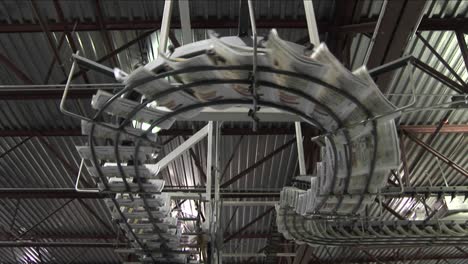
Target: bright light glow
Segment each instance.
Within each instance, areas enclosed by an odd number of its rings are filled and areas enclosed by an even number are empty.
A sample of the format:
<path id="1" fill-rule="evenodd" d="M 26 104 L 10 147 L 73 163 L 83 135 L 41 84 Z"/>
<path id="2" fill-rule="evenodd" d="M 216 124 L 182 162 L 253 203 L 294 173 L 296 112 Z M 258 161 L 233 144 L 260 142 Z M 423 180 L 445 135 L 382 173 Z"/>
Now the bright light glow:
<path id="1" fill-rule="evenodd" d="M 139 122 L 135 120 L 133 120 L 132 123 L 134 128 L 138 128 L 146 131 L 151 125 L 150 123 L 144 122 Z M 162 129 L 159 127 L 155 127 L 150 131 L 153 133 L 157 133 Z"/>

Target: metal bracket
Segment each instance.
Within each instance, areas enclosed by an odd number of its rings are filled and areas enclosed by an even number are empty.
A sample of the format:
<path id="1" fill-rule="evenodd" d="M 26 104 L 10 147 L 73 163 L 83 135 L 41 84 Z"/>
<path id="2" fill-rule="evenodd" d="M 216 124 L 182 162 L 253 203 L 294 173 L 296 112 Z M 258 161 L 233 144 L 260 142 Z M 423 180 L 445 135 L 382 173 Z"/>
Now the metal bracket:
<path id="1" fill-rule="evenodd" d="M 205 127 L 201 129 L 187 140 L 180 145 L 170 153 L 163 158 L 158 162 L 156 164 L 159 170 L 159 172 L 163 169 L 171 162 L 182 154 L 205 137 L 208 135 L 209 131 L 209 125 L 206 125 Z"/>

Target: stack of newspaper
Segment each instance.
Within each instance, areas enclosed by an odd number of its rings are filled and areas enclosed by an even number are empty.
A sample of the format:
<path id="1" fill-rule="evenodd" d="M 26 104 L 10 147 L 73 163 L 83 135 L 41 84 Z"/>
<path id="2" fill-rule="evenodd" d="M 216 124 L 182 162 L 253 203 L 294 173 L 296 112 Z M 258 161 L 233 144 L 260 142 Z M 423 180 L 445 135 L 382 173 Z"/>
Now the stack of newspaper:
<path id="1" fill-rule="evenodd" d="M 280 39 L 274 30 L 272 31 L 266 44 L 269 56 L 274 68 L 297 72 L 322 81 L 333 86 L 333 90 L 323 84 L 302 80 L 288 76 L 276 75 L 276 81 L 286 86 L 301 90 L 325 105 L 334 113 L 335 119 L 329 114 L 322 115 L 317 106 L 305 101 L 301 98 L 286 94 L 280 91 L 270 94 L 272 100 L 280 101 L 284 104 L 288 104 L 299 109 L 310 111 L 309 115 L 320 122 L 326 130 L 333 131 L 322 141 L 321 161 L 317 163 L 317 175 L 311 179 L 311 188 L 300 195 L 296 189 L 297 196 L 295 205 L 288 204 L 300 215 L 315 214 L 353 214 L 358 213 L 374 200 L 377 193 L 385 184 L 389 171 L 399 167 L 399 150 L 398 137 L 394 120 L 398 113 L 395 106 L 390 103 L 380 91 L 363 66 L 354 72 L 349 71 L 330 53 L 325 44 L 321 44 L 313 50 L 312 55 L 307 58 L 301 50 L 292 49 L 288 43 Z M 373 117 L 391 113 L 390 117 L 364 122 Z M 285 101 L 280 98 L 292 98 L 292 101 Z M 336 130 L 340 123 L 341 128 Z"/>
<path id="2" fill-rule="evenodd" d="M 164 251 L 175 250 L 180 246 L 180 242 L 182 231 L 176 218 L 170 216 L 171 210 L 171 203 L 170 196 L 164 193 L 159 194 L 154 194 L 145 198 L 145 202 L 139 195 L 134 195 L 132 200 L 128 194 L 117 194 L 116 199 L 118 201 L 120 212 L 117 209 L 112 201 L 107 200 L 106 203 L 111 211 L 113 219 L 118 220 L 121 228 L 125 231 L 131 242 L 132 247 L 140 252 L 141 259 L 148 258 L 147 252 L 150 251 L 153 258 L 160 258 L 164 257 Z M 147 248 L 141 248 L 140 243 L 142 243 Z"/>
<path id="3" fill-rule="evenodd" d="M 165 182 L 158 174 L 160 168 L 155 164 L 159 149 L 149 142 L 141 142 L 142 145 L 137 152 L 133 143 L 133 136 L 123 133 L 119 142 L 115 142 L 115 125 L 106 124 L 106 126 L 96 125 L 93 129 L 91 124 L 84 121 L 82 131 L 92 137 L 96 145 L 92 148 L 88 146 L 75 146 L 88 172 L 98 183 L 98 187 L 103 191 L 114 193 L 115 198 L 106 200 L 106 204 L 111 213 L 112 218 L 117 221 L 129 240 L 131 248 L 122 251 L 135 253 L 143 262 L 153 260 L 158 262 L 181 263 L 186 263 L 187 256 L 179 254 L 182 231 L 179 221 L 171 215 L 171 197 L 166 193 L 162 193 Z M 127 99 L 119 98 L 105 110 L 117 116 L 130 113 L 138 103 Z M 96 108 L 102 107 L 112 95 L 101 91 L 94 97 L 93 104 Z M 158 117 L 160 110 L 147 108 L 137 116 L 150 121 Z M 143 131 L 132 127 L 127 127 L 122 130 L 137 136 L 141 135 Z M 149 132 L 147 139 L 151 142 L 157 138 L 155 134 Z M 104 177 L 105 181 L 100 180 Z"/>

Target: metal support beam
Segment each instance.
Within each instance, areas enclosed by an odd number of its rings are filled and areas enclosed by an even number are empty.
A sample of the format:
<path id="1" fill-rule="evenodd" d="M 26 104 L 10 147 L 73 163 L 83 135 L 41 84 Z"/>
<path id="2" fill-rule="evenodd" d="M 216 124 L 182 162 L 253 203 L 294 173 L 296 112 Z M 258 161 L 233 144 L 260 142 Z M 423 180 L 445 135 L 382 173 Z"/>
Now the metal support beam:
<path id="1" fill-rule="evenodd" d="M 424 38 L 419 32 L 416 32 L 416 35 L 418 38 L 431 52 L 444 66 L 458 81 L 462 86 L 466 87 L 467 85 L 466 83 L 459 75 L 451 66 L 442 56 L 429 42 L 429 41 Z"/>
<path id="2" fill-rule="evenodd" d="M 69 188 L 0 188 L 0 199 L 65 199 L 69 198 L 94 199 L 101 199 L 108 198 L 110 194 L 106 193 L 86 192 L 77 192 L 75 189 Z M 244 198 L 278 198 L 280 189 L 265 189 L 267 190 L 259 189 L 255 190 L 251 189 L 247 190 L 233 190 L 221 189 L 221 198 L 231 198 L 235 199 Z M 185 187 L 181 193 L 181 186 L 174 187 L 172 186 L 166 186 L 163 191 L 185 200 L 189 196 L 194 197 L 191 199 L 199 199 L 199 194 L 203 194 L 207 191 L 203 188 L 189 188 Z"/>
<path id="3" fill-rule="evenodd" d="M 245 230 L 257 222 L 274 210 L 275 207 L 270 207 L 270 208 L 265 211 L 265 212 L 261 214 L 241 228 L 234 233 L 224 239 L 224 243 L 226 243 L 228 242 L 238 235 L 242 234 Z"/>
<path id="4" fill-rule="evenodd" d="M 56 62 L 56 58 L 54 57 L 53 57 L 47 71 L 46 76 L 43 83 L 46 84 L 49 82 L 51 76 Z M 66 35 L 67 34 L 63 33 L 59 40 L 58 46 L 58 50 L 60 51 L 62 47 L 64 42 L 65 42 Z"/>
<path id="5" fill-rule="evenodd" d="M 28 141 L 33 137 L 31 136 L 28 137 L 22 140 L 18 143 L 12 147 L 0 154 L 0 159 L 4 157 L 15 150 L 15 149 L 19 147 Z"/>
<path id="6" fill-rule="evenodd" d="M 124 50 L 125 50 L 129 47 L 137 43 L 141 40 L 147 37 L 156 31 L 156 29 L 152 28 L 152 29 L 141 34 L 134 39 L 130 41 L 100 58 L 95 62 L 100 63 L 101 63 L 109 59 L 110 58 L 112 58 Z M 87 69 L 83 69 L 73 75 L 71 79 L 72 80 L 84 74 L 88 71 Z M 62 81 L 62 83 L 66 83 L 67 79 L 66 79 Z"/>
<path id="7" fill-rule="evenodd" d="M 454 247 L 459 251 L 464 254 L 465 258 L 468 259 L 468 251 L 465 250 L 458 246 Z"/>
<path id="8" fill-rule="evenodd" d="M 406 154 L 406 147 L 404 143 L 404 139 L 403 134 L 400 138 L 400 148 L 401 160 L 403 164 L 404 180 L 406 186 L 410 186 L 410 179 L 411 171 L 409 170 L 407 157 Z M 402 182 L 399 184 L 403 184 Z"/>
<path id="9" fill-rule="evenodd" d="M 175 31 L 171 29 L 170 31 L 169 29 L 169 38 L 173 47 L 176 48 L 180 47 L 181 46 L 180 43 L 177 38 L 174 32 Z"/>
<path id="10" fill-rule="evenodd" d="M 225 253 L 224 252 L 223 257 L 227 258 L 232 257 L 238 258 L 239 257 L 247 257 L 262 258 L 267 256 L 267 254 L 263 253 Z M 284 252 L 282 253 L 275 253 L 274 255 L 278 257 L 294 257 L 296 253 L 292 252 Z"/>
<path id="11" fill-rule="evenodd" d="M 382 207 L 389 212 L 394 216 L 400 220 L 407 220 L 406 218 L 401 215 L 392 208 L 388 206 L 385 202 L 381 201 L 377 198 L 376 197 L 375 202 L 378 204 L 382 204 Z"/>
<path id="12" fill-rule="evenodd" d="M 230 206 L 243 207 L 248 206 L 246 207 L 253 206 L 274 206 L 279 203 L 279 200 L 270 200 L 266 201 L 262 200 L 264 201 L 223 201 L 223 206 Z"/>
<path id="13" fill-rule="evenodd" d="M 413 65 L 417 67 L 419 69 L 432 77 L 445 85 L 449 88 L 459 93 L 463 94 L 467 88 L 449 78 L 427 64 L 423 62 L 416 58 L 414 58 L 413 61 Z"/>
<path id="14" fill-rule="evenodd" d="M 448 158 L 425 143 L 413 135 L 409 133 L 405 133 L 408 137 L 410 139 L 414 142 L 439 159 L 455 170 L 461 174 L 466 177 L 468 177 L 468 173 L 465 169 Z"/>
<path id="15" fill-rule="evenodd" d="M 227 171 L 228 170 L 231 163 L 235 156 L 238 152 L 240 148 L 240 146 L 244 138 L 244 135 L 241 135 L 239 139 L 234 147 L 232 152 L 229 158 L 224 166 L 224 168 L 221 174 L 221 181 L 223 180 L 225 175 L 226 175 Z M 258 132 L 258 127 L 257 130 L 256 132 Z M 221 129 L 221 133 L 223 132 Z"/>
<path id="16" fill-rule="evenodd" d="M 26 74 L 16 65 L 7 57 L 4 55 L 0 53 L 0 62 L 9 69 L 21 80 L 26 84 L 33 84 L 33 81 L 29 78 L 27 74 Z"/>
<path id="17" fill-rule="evenodd" d="M 114 231 L 112 227 L 110 226 L 108 222 L 107 222 L 97 213 L 84 201 L 82 199 L 78 199 L 78 202 L 100 223 L 108 232 L 113 233 L 114 233 Z"/>
<path id="18" fill-rule="evenodd" d="M 456 31 L 456 36 L 460 47 L 460 51 L 464 60 L 465 66 L 465 70 L 468 71 L 468 48 L 467 44 L 465 40 L 465 36 L 464 32 L 460 31 Z"/>
<path id="19" fill-rule="evenodd" d="M 383 256 L 379 256 L 379 263 L 401 263 L 409 263 L 408 260 L 413 259 L 418 261 L 431 260 L 465 260 L 465 255 L 450 254 L 450 255 L 443 254 L 431 255 L 419 254 L 418 250 L 415 254 L 407 255 L 396 255 L 390 254 Z M 356 256 L 354 257 L 342 258 L 342 257 L 333 259 L 333 263 L 367 263 L 372 264 L 377 262 L 373 259 L 368 257 L 362 257 Z"/>
<path id="20" fill-rule="evenodd" d="M 22 247 L 28 248 L 32 247 L 37 248 L 46 248 L 50 247 L 57 248 L 68 248 L 72 247 L 79 248 L 119 248 L 129 246 L 125 243 L 113 242 L 44 242 L 22 241 L 0 241 L 0 248 L 24 248 Z"/>
<path id="21" fill-rule="evenodd" d="M 424 133 L 422 134 L 434 133 L 437 129 L 439 127 L 432 125 L 400 125 L 399 129 L 406 132 L 413 133 Z M 438 131 L 438 133 L 468 133 L 468 125 L 456 125 L 444 124 Z"/>
<path id="22" fill-rule="evenodd" d="M 74 200 L 75 199 L 70 199 L 70 200 L 62 204 L 62 205 L 55 209 L 51 212 L 45 217 L 34 224 L 18 236 L 18 239 L 23 237 L 28 233 L 38 226 L 45 222 L 48 219 L 54 215 Z"/>
<path id="23" fill-rule="evenodd" d="M 77 45 L 76 47 L 75 41 L 71 33 L 71 31 L 74 29 L 65 27 L 64 29 L 65 35 L 67 39 L 73 54 L 75 54 L 78 50 Z M 60 23 L 66 23 L 66 20 L 63 11 L 59 2 L 59 0 L 54 0 L 53 3 L 57 13 L 58 18 Z M 83 78 L 86 83 L 89 83 L 89 79 L 86 73 L 83 73 Z M 59 50 L 61 46 L 61 43 L 59 43 L 59 48 L 58 46 Z M 54 58 L 54 63 L 56 60 L 54 56 Z"/>
<path id="24" fill-rule="evenodd" d="M 31 5 L 34 13 L 39 23 L 42 30 L 45 34 L 50 47 L 65 77 L 67 76 L 67 71 L 60 57 L 60 55 L 58 49 L 54 40 L 52 36 L 52 34 L 46 22 L 40 13 L 38 7 L 36 3 L 36 0 L 30 0 Z"/>
<path id="25" fill-rule="evenodd" d="M 58 136 L 63 137 L 67 137 L 71 136 L 74 137 L 78 136 L 82 136 L 80 127 L 75 129 L 64 129 L 42 130 L 24 130 L 20 129 L 6 130 L 0 130 L 0 137 L 29 137 L 38 135 L 38 134 L 44 137 L 54 137 Z M 272 129 L 260 128 L 253 132 L 251 128 L 221 128 L 221 135 L 228 136 L 243 136 L 270 135 L 292 135 L 295 133 L 293 129 L 287 128 L 278 128 Z M 158 135 L 163 136 L 190 136 L 194 134 L 193 129 L 170 129 L 166 130 L 158 131 Z M 458 130 L 465 129 L 460 127 L 456 129 Z"/>
<path id="26" fill-rule="evenodd" d="M 155 164 L 159 169 L 159 171 L 161 171 L 171 162 L 181 155 L 187 150 L 194 146 L 197 143 L 207 136 L 209 132 L 209 125 L 206 125 L 205 127 L 201 129 L 195 134 L 187 140 L 185 141 L 170 153 L 165 156 L 159 161 Z"/>
<path id="27" fill-rule="evenodd" d="M 114 50 L 111 37 L 105 26 L 104 17 L 103 13 L 101 9 L 101 5 L 99 0 L 95 0 L 96 15 L 96 19 L 98 24 L 100 28 L 101 35 L 104 40 L 104 45 L 107 49 L 107 53 L 109 53 L 113 50 Z M 112 57 L 111 60 L 112 64 L 114 67 L 118 67 L 118 63 L 116 57 Z"/>
<path id="28" fill-rule="evenodd" d="M 190 155 L 194 162 L 200 174 L 202 182 L 202 184 L 206 184 L 207 177 L 202 165 L 200 160 L 192 148 L 188 148 L 190 149 L 188 150 L 190 154 Z M 185 140 L 188 140 L 186 139 L 188 138 L 184 137 Z"/>
<path id="29" fill-rule="evenodd" d="M 300 245 L 297 249 L 295 253 L 295 257 L 293 263 L 294 264 L 301 264 L 301 263 L 303 259 L 305 254 L 308 247 L 307 245 Z"/>
<path id="30" fill-rule="evenodd" d="M 180 0 L 178 1 L 179 7 L 179 15 L 181 22 L 180 21 L 182 32 L 182 39 L 183 45 L 188 45 L 186 44 L 192 43 L 193 39 L 192 36 L 192 32 L 190 20 L 190 9 L 189 4 L 190 6 L 190 1 L 184 0 Z"/>
<path id="31" fill-rule="evenodd" d="M 425 143 L 430 146 L 441 130 L 445 125 L 448 120 L 448 119 L 453 111 L 448 111 L 444 116 L 442 119 L 440 119 L 436 128 L 431 134 Z M 426 150 L 422 149 L 417 153 L 412 163 L 409 166 L 409 171 L 414 171 L 414 170 L 423 156 Z"/>
<path id="32" fill-rule="evenodd" d="M 266 233 L 245 233 L 237 235 L 232 239 L 244 240 L 242 239 L 256 239 L 263 238 L 267 238 L 272 234 Z M 226 232 L 222 235 L 226 237 L 227 237 L 232 235 L 232 233 L 226 233 Z"/>
<path id="33" fill-rule="evenodd" d="M 335 27 L 340 27 L 344 25 L 347 25 L 358 22 L 364 2 L 359 0 L 336 0 L 335 3 L 335 12 L 333 22 Z M 344 34 L 336 31 L 332 31 L 327 34 L 327 45 L 335 56 L 348 68 L 351 62 L 349 57 L 350 53 L 350 45 L 355 33 L 348 33 Z"/>
<path id="34" fill-rule="evenodd" d="M 286 149 L 296 141 L 295 137 L 290 140 L 267 155 L 249 167 L 227 181 L 222 184 L 220 187 L 225 188 L 229 186 L 233 183 L 240 179 L 248 174 L 260 165 L 269 160 L 277 154 Z"/>
<path id="35" fill-rule="evenodd" d="M 320 42 L 318 30 L 315 14 L 313 4 L 313 2 L 309 0 L 304 0 L 303 3 L 304 3 L 304 7 L 306 18 L 309 37 L 309 42 L 315 46 L 319 46 Z"/>
<path id="36" fill-rule="evenodd" d="M 381 261 L 380 260 L 376 258 L 376 256 L 370 253 L 370 252 L 363 248 L 360 248 L 361 251 L 365 253 L 365 255 L 366 255 L 371 258 L 371 259 L 377 263 L 381 263 Z"/>
<path id="37" fill-rule="evenodd" d="M 77 198 L 82 199 L 103 199 L 108 197 L 108 195 L 103 193 L 89 192 L 78 192 L 73 188 L 58 188 L 60 189 L 52 188 L 10 188 L 4 189 L 3 187 L 0 191 L 0 199 L 73 199 Z"/>
<path id="38" fill-rule="evenodd" d="M 238 36 L 241 37 L 245 37 L 248 35 L 249 23 L 250 22 L 249 17 L 249 13 L 247 0 L 239 0 L 238 24 L 237 29 L 238 27 Z"/>
<path id="39" fill-rule="evenodd" d="M 50 151 L 51 151 L 54 156 L 60 161 L 63 166 L 72 176 L 77 177 L 78 177 L 78 168 L 75 167 L 65 159 L 61 153 L 44 138 L 40 135 L 38 135 L 38 138 L 41 143 Z M 89 187 L 92 186 L 87 180 L 82 178 L 83 183 L 84 181 L 85 186 Z"/>
<path id="40" fill-rule="evenodd" d="M 94 234 L 74 233 L 49 233 L 45 234 L 34 234 L 25 236 L 20 239 L 23 240 L 33 241 L 42 240 L 53 240 L 57 239 L 66 240 L 87 240 L 91 242 L 94 240 L 102 241 L 103 240 L 112 240 L 116 239 L 116 234 L 102 234 L 98 235 Z M 7 234 L 0 234 L 0 241 L 4 241 L 15 240 L 16 238 L 15 236 Z M 121 239 L 125 239 L 124 235 Z"/>
<path id="41" fill-rule="evenodd" d="M 160 52 L 165 53 L 167 46 L 169 33 L 171 22 L 172 11 L 173 5 L 173 1 L 171 0 L 165 0 L 165 1 L 162 20 L 161 25 L 160 35 L 159 42 L 159 48 Z"/>
<path id="42" fill-rule="evenodd" d="M 401 57 L 410 39 L 418 27 L 423 15 L 426 2 L 424 1 L 400 0 L 396 0 L 392 1 L 388 1 L 379 25 L 375 42 L 369 55 L 369 59 L 367 64 L 368 68 L 373 68 Z M 378 78 L 377 83 L 380 89 L 384 92 L 386 92 L 395 73 L 388 73 Z"/>
<path id="43" fill-rule="evenodd" d="M 44 137 L 57 137 L 82 136 L 80 127 L 75 129 L 65 129 L 43 130 L 0 130 L 0 137 L 32 137 L 38 135 L 38 134 Z M 221 128 L 221 135 L 228 136 L 244 136 L 267 135 L 294 135 L 295 133 L 294 129 L 288 128 L 280 128 L 270 129 L 258 128 L 255 132 L 248 128 Z M 400 125 L 399 130 L 411 133 L 426 134 L 433 133 L 437 130 L 438 126 L 430 125 Z M 468 133 L 468 125 L 462 124 L 458 125 L 444 124 L 437 133 Z M 189 136 L 194 134 L 193 129 L 171 129 L 158 132 L 158 135 L 163 136 Z M 308 141 L 304 143 L 307 145 Z"/>
<path id="44" fill-rule="evenodd" d="M 314 173 L 316 169 L 316 164 L 318 161 L 320 157 L 320 147 L 317 143 L 312 141 L 311 138 L 320 134 L 319 130 L 313 128 L 313 127 L 309 126 L 305 126 L 303 130 L 304 139 L 304 154 L 306 169 L 306 174 L 310 175 Z"/>
<path id="45" fill-rule="evenodd" d="M 306 175 L 306 168 L 304 154 L 304 149 L 301 124 L 300 122 L 295 122 L 296 142 L 298 155 L 299 171 L 299 175 L 304 176 L 302 175 Z"/>
<path id="46" fill-rule="evenodd" d="M 458 18 L 423 18 L 418 28 L 418 31 L 455 31 L 468 32 L 468 19 L 463 17 Z M 133 20 L 131 21 L 123 19 L 119 20 L 113 20 L 105 21 L 105 30 L 151 30 L 161 28 L 161 20 Z M 372 33 L 375 27 L 377 21 L 371 21 L 355 24 L 348 24 L 337 26 L 324 22 L 318 21 L 318 28 L 320 33 L 330 32 L 353 33 Z M 307 28 L 307 23 L 303 16 L 296 19 L 288 19 L 277 17 L 273 17 L 270 19 L 260 19 L 256 21 L 257 28 L 285 28 L 289 29 L 294 28 L 299 28 L 303 29 Z M 238 27 L 238 19 L 213 19 L 213 16 L 206 19 L 191 20 L 191 27 L 204 29 L 208 28 L 215 29 L 230 29 Z M 100 26 L 95 22 L 81 21 L 75 26 L 73 22 L 57 23 L 49 23 L 49 29 L 53 32 L 64 32 L 68 28 L 73 28 L 77 31 L 97 31 L 101 30 Z M 33 23 L 2 23 L 0 26 L 0 33 L 23 33 L 42 32 L 40 25 Z M 181 28 L 181 21 L 171 21 L 171 28 Z"/>
<path id="47" fill-rule="evenodd" d="M 208 132 L 207 130 L 208 135 L 207 142 L 207 165 L 206 172 L 207 176 L 206 187 L 206 198 L 209 199 L 209 202 L 205 203 L 205 218 L 208 225 L 207 227 L 209 232 L 211 232 L 212 218 L 212 212 L 213 208 L 211 200 L 212 198 L 211 191 L 212 193 L 213 180 L 212 182 L 213 174 L 213 153 L 214 137 L 213 133 L 214 133 L 213 127 L 214 125 L 212 121 L 210 121 L 207 126 Z M 210 259 L 212 254 L 207 254 Z M 210 252 L 213 253 L 212 249 L 210 249 Z"/>
<path id="48" fill-rule="evenodd" d="M 214 162 L 213 166 L 214 178 L 214 196 L 213 203 L 214 211 L 212 220 L 213 224 L 212 237 L 212 244 L 214 247 L 214 254 L 215 258 L 213 263 L 221 264 L 223 259 L 219 256 L 223 255 L 222 251 L 223 247 L 223 232 L 221 226 L 221 206 L 222 204 L 220 192 L 220 176 L 221 178 L 220 171 L 220 129 L 221 123 L 217 122 L 214 122 L 213 137 L 214 135 Z"/>
<path id="49" fill-rule="evenodd" d="M 314 252 L 316 248 L 308 246 L 305 251 L 301 263 L 306 264 L 313 263 L 322 264 L 322 262 L 320 260 L 320 259 Z"/>

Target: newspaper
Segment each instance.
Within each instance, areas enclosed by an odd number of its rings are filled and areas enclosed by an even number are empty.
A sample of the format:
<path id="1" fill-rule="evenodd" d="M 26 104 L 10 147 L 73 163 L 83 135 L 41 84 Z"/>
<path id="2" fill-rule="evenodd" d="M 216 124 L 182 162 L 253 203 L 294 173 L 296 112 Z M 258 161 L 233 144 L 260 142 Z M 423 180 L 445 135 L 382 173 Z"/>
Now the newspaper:
<path id="1" fill-rule="evenodd" d="M 184 106 L 187 106 L 198 102 L 198 100 L 186 92 L 184 91 L 178 91 L 166 96 L 161 97 L 156 100 L 157 106 L 165 107 L 171 110 L 176 110 Z M 177 85 L 169 83 L 168 79 L 160 78 L 135 87 L 134 90 L 140 93 L 146 97 L 146 98 L 150 98 L 156 94 L 167 90 L 174 89 Z M 131 85 L 143 79 L 157 76 L 155 74 L 144 67 L 140 67 L 134 71 L 125 79 L 124 84 L 127 85 Z M 196 109 L 198 110 L 189 111 L 180 115 L 186 118 L 190 118 L 197 115 L 202 109 Z"/>
<path id="2" fill-rule="evenodd" d="M 329 66 L 326 71 L 320 77 L 320 79 L 352 95 L 361 90 L 366 88 L 367 84 L 347 70 L 333 55 L 328 49 L 326 45 L 323 43 L 316 48 L 311 56 L 312 59 Z M 361 111 L 354 111 L 357 109 L 357 105 L 348 99 L 329 89 L 321 89 L 318 97 L 320 101 L 328 104 L 330 108 L 336 111 L 339 118 L 346 123 L 351 123 L 361 121 L 366 119 L 366 114 Z"/>
<path id="3" fill-rule="evenodd" d="M 99 138 L 110 139 L 114 139 L 117 132 L 116 130 L 98 125 L 95 125 L 93 136 Z M 92 123 L 84 120 L 82 120 L 81 125 L 82 135 L 90 135 Z M 145 132 L 143 130 L 131 127 L 124 127 L 125 131 L 129 133 L 134 135 L 139 136 Z M 135 137 L 131 135 L 124 133 L 120 133 L 120 140 L 132 141 L 135 140 Z M 148 139 L 156 143 L 157 134 L 152 133 L 148 133 L 147 136 Z M 106 124 L 117 129 L 118 125 Z"/>
<path id="4" fill-rule="evenodd" d="M 249 47 L 237 37 L 230 37 L 218 39 L 218 38 L 211 36 L 211 38 L 213 45 L 213 49 L 218 59 L 218 65 L 253 65 L 253 49 Z M 252 80 L 252 69 L 239 71 L 230 70 L 222 72 L 225 78 L 230 79 L 235 79 Z M 239 93 L 238 98 L 252 98 L 251 84 L 232 84 L 232 89 Z M 270 66 L 270 61 L 263 51 L 257 51 L 257 66 Z M 259 71 L 256 76 L 257 80 L 270 82 L 273 78 L 273 74 Z M 261 86 L 257 87 L 257 94 L 262 94 L 265 89 Z"/>
<path id="5" fill-rule="evenodd" d="M 188 53 L 188 57 L 168 60 L 165 61 L 170 67 L 176 70 L 192 67 L 203 66 L 215 66 L 219 62 L 214 53 L 212 40 L 211 40 L 200 43 L 193 43 L 190 45 L 179 47 L 178 53 Z M 226 98 L 238 98 L 240 97 L 239 93 L 232 89 L 232 85 L 226 84 L 217 84 L 215 85 L 202 85 L 192 88 L 195 97 L 202 102 L 214 101 Z M 190 73 L 180 74 L 174 77 L 175 80 L 185 84 L 201 81 L 212 80 L 224 80 L 226 79 L 224 71 L 210 70 L 212 71 L 202 71 Z M 227 105 L 220 106 L 212 106 L 216 109 L 224 109 L 231 106 Z M 173 58 L 177 58 L 177 53 L 174 53 Z M 180 50 L 187 50 L 185 52 Z"/>
<path id="6" fill-rule="evenodd" d="M 395 111 L 396 107 L 388 100 L 377 86 L 368 72 L 366 66 L 361 66 L 352 73 L 362 81 L 368 85 L 360 88 L 364 89 L 358 90 L 349 90 L 348 92 L 355 96 L 358 100 L 372 112 L 379 115 L 391 113 Z M 397 116 L 390 116 L 391 120 L 395 118 L 401 113 L 397 113 Z"/>
<path id="7" fill-rule="evenodd" d="M 95 146 L 94 148 L 96 156 L 99 160 L 115 161 L 116 159 L 115 151 L 114 146 Z M 137 159 L 140 161 L 147 161 L 155 158 L 154 155 L 158 149 L 152 147 L 146 146 L 140 146 Z M 119 146 L 118 150 L 119 152 L 119 157 L 121 161 L 134 160 L 135 148 L 134 146 Z M 89 146 L 75 146 L 81 158 L 91 160 L 92 156 L 91 150 Z"/>
<path id="8" fill-rule="evenodd" d="M 127 117 L 135 108 L 139 106 L 139 103 L 128 99 L 122 98 L 118 98 L 107 107 L 105 111 L 110 114 L 122 117 Z M 162 110 L 145 107 L 137 113 L 132 119 L 137 121 L 146 122 L 150 123 L 162 117 L 168 113 Z M 113 94 L 106 92 L 102 90 L 98 90 L 97 94 L 93 95 L 91 104 L 94 109 L 101 109 L 112 96 L 113 98 Z M 171 118 L 162 122 L 157 126 L 163 129 L 169 129 L 172 125 L 176 119 Z"/>
<path id="9" fill-rule="evenodd" d="M 154 207 L 166 206 L 166 205 L 170 204 L 170 198 L 168 194 L 166 193 L 160 193 L 162 194 L 157 194 L 152 196 L 152 198 L 146 198 L 145 200 L 149 206 Z M 117 202 L 118 202 L 120 206 L 131 207 L 135 207 L 144 206 L 143 198 L 133 197 L 133 199 L 120 197 L 117 196 Z M 109 207 L 114 205 L 112 200 L 108 199 L 106 199 L 106 205 L 107 203 Z"/>
<path id="10" fill-rule="evenodd" d="M 328 66 L 317 62 L 306 57 L 299 53 L 297 47 L 294 52 L 290 44 L 280 39 L 275 29 L 270 32 L 266 46 L 268 49 L 267 53 L 274 68 L 281 70 L 296 72 L 318 78 L 330 70 Z M 331 121 L 329 117 L 320 109 L 321 112 L 316 113 L 317 106 L 312 102 L 302 97 L 283 91 L 271 89 L 265 93 L 266 98 L 275 102 L 293 107 L 304 112 L 314 118 L 328 130 L 336 130 L 337 124 Z M 321 92 L 324 88 L 314 82 L 286 75 L 278 74 L 274 74 L 274 81 L 283 86 L 299 90 L 314 98 L 318 99 Z M 335 101 L 336 96 L 333 96 L 333 101 Z"/>
<path id="11" fill-rule="evenodd" d="M 154 179 L 150 179 L 147 183 L 143 183 L 142 185 L 144 193 L 145 192 L 151 192 L 156 193 L 161 192 L 164 186 L 165 181 L 164 180 Z M 122 178 L 111 178 L 108 183 L 109 191 L 116 192 L 124 192 L 126 191 L 126 187 L 124 183 L 123 182 Z M 140 190 L 139 185 L 135 183 L 128 183 L 131 192 L 135 192 Z M 98 183 L 98 188 L 105 191 L 105 187 L 102 183 Z"/>
<path id="12" fill-rule="evenodd" d="M 157 178 L 159 171 L 159 166 L 152 164 L 145 164 L 138 167 L 139 172 L 139 176 L 143 178 Z M 105 177 L 121 177 L 120 171 L 116 165 L 106 165 L 100 168 Z M 131 178 L 136 177 L 135 166 L 121 166 L 126 176 Z M 98 170 L 94 167 L 86 167 L 91 176 L 99 177 Z"/>
<path id="13" fill-rule="evenodd" d="M 317 162 L 317 177 L 311 178 L 311 187 L 306 194 L 300 194 L 298 207 L 292 206 L 298 214 L 304 215 L 312 213 L 316 211 L 319 213 L 331 213 L 346 214 L 354 213 L 357 208 L 359 213 L 375 196 L 369 195 L 365 196 L 363 200 L 360 198 L 363 193 L 375 193 L 386 184 L 386 179 L 389 170 L 398 168 L 399 164 L 399 156 L 398 137 L 394 120 L 377 123 L 377 152 L 374 171 L 372 175 L 369 175 L 371 163 L 370 162 L 373 157 L 374 145 L 374 140 L 371 130 L 366 131 L 364 135 L 358 135 L 351 141 L 351 145 L 346 145 L 338 140 L 334 140 L 337 157 L 336 162 L 333 153 L 333 147 L 330 139 L 326 138 L 324 139 L 325 146 L 321 148 L 321 155 L 322 161 Z M 332 192 L 338 194 L 348 193 L 356 194 L 350 201 L 347 196 L 340 202 L 335 196 L 328 196 Z M 350 160 L 351 170 L 351 174 L 348 179 L 348 174 L 347 161 Z M 332 186 L 334 169 L 337 170 L 334 187 Z M 343 134 L 338 134 L 331 137 L 334 139 L 340 137 L 344 138 Z M 349 180 L 349 185 L 347 189 L 345 188 Z M 306 209 L 302 206 L 306 202 Z M 368 189 L 366 189 L 368 181 L 369 181 Z"/>

